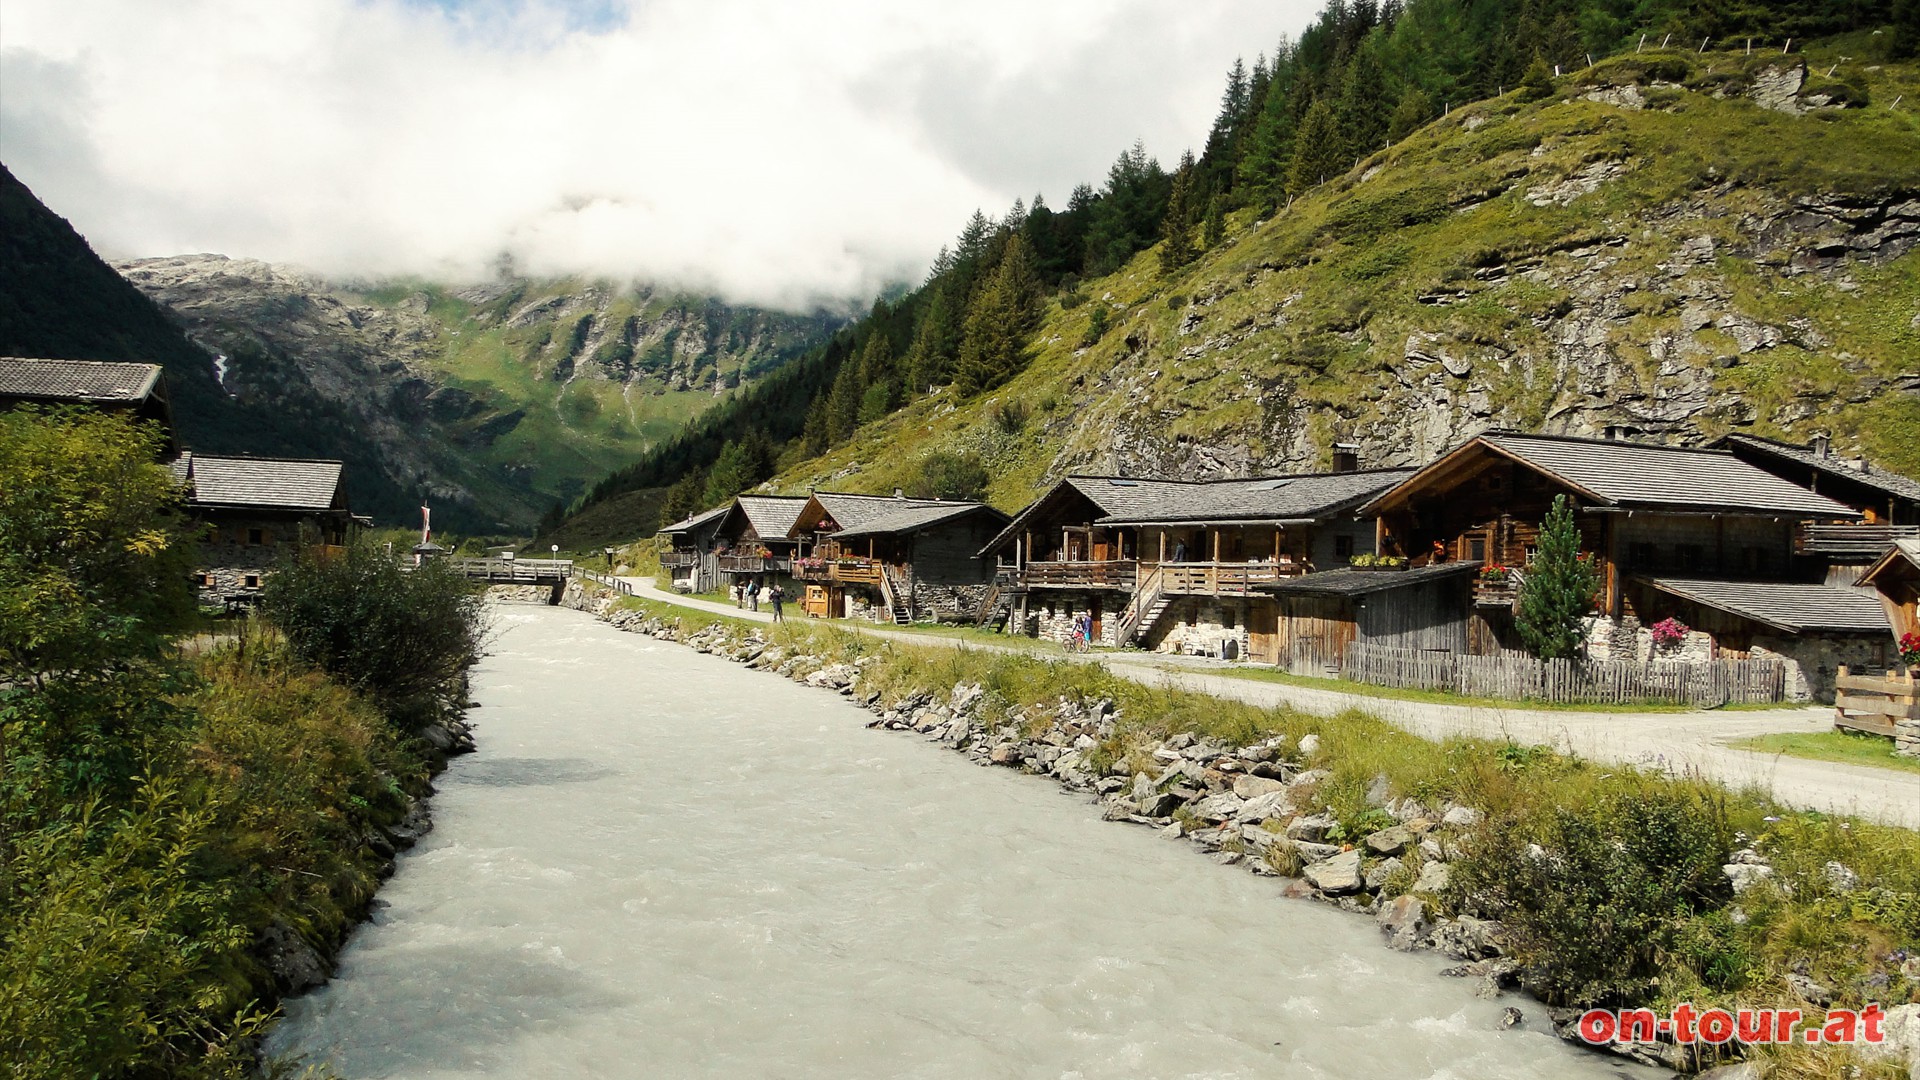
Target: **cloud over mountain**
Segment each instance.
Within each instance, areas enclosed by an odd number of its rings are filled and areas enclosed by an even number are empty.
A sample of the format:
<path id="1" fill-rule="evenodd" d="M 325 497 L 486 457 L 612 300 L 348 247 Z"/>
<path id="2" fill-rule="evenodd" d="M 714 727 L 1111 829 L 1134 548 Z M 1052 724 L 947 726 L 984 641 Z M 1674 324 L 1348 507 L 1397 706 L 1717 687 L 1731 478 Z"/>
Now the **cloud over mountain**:
<path id="1" fill-rule="evenodd" d="M 297 263 L 334 275 L 483 276 L 506 254 L 520 271 L 634 277 L 709 289 L 731 300 L 792 307 L 869 297 L 889 280 L 913 279 L 976 206 L 993 214 L 1039 189 L 1059 206 L 1075 182 L 1098 182 L 1112 158 L 1137 136 L 1166 161 L 1203 139 L 1231 58 L 1263 51 L 1309 16 L 1308 4 L 1231 0 L 930 4 L 653 0 L 562 5 L 496 0 L 475 4 L 326 0 L 172 0 L 168 4 L 11 0 L 0 47 L 0 158 L 109 256 L 208 250 Z"/>

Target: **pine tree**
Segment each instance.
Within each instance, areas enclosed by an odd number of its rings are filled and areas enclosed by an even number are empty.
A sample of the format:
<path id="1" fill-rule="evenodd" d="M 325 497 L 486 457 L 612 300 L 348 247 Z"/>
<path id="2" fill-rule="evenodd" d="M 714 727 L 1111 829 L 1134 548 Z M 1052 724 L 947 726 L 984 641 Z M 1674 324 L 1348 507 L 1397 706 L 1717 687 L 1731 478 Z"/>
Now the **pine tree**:
<path id="1" fill-rule="evenodd" d="M 1036 320 L 1039 286 L 1022 240 L 1016 235 L 1010 237 L 999 266 L 977 292 L 975 300 L 969 308 L 954 379 L 955 389 L 963 396 L 972 395 L 1005 381 L 1026 364 L 1026 342 Z"/>
<path id="2" fill-rule="evenodd" d="M 1350 160 L 1381 149 L 1385 139 L 1390 108 L 1383 74 L 1373 49 L 1364 47 L 1355 53 L 1347 66 L 1336 117 L 1344 140 L 1343 160 Z"/>
<path id="3" fill-rule="evenodd" d="M 1276 205 L 1286 194 L 1288 171 L 1295 139 L 1294 114 L 1288 88 L 1276 77 L 1272 81 L 1244 148 L 1237 168 L 1236 179 L 1244 193 L 1242 200 L 1264 210 Z"/>
<path id="4" fill-rule="evenodd" d="M 1579 655 L 1584 618 L 1591 610 L 1600 579 L 1590 557 L 1580 554 L 1580 536 L 1571 505 L 1563 494 L 1555 499 L 1541 527 L 1535 559 L 1529 567 L 1521 587 L 1516 625 L 1523 641 L 1541 659 L 1571 658 Z"/>
<path id="5" fill-rule="evenodd" d="M 1308 110 L 1300 128 L 1288 174 L 1288 189 L 1295 195 L 1303 193 L 1342 171 L 1344 160 L 1342 142 L 1332 107 L 1322 98 L 1315 101 Z"/>
<path id="6" fill-rule="evenodd" d="M 1092 220 L 1088 230 L 1086 267 L 1089 274 L 1105 274 L 1118 268 L 1135 253 L 1151 245 L 1157 238 L 1168 194 L 1167 176 L 1158 163 L 1146 154 L 1144 143 L 1137 141 L 1111 166 L 1104 196 L 1092 205 Z"/>
<path id="7" fill-rule="evenodd" d="M 920 394 L 949 381 L 953 358 L 954 320 L 947 290 L 936 286 L 922 311 L 907 359 L 907 366 L 910 394 Z"/>
<path id="8" fill-rule="evenodd" d="M 826 433 L 829 444 L 837 445 L 847 440 L 857 428 L 860 404 L 866 390 L 860 379 L 860 365 L 857 357 L 849 356 L 842 361 L 826 399 Z"/>
<path id="9" fill-rule="evenodd" d="M 1225 196 L 1216 193 L 1209 200 L 1207 213 L 1204 221 L 1202 245 L 1204 249 L 1210 250 L 1218 246 L 1224 238 L 1225 228 Z"/>
<path id="10" fill-rule="evenodd" d="M 1536 53 L 1532 62 L 1526 70 L 1520 88 L 1520 97 L 1527 101 L 1538 101 L 1553 97 L 1556 93 L 1551 72 L 1543 56 Z"/>
<path id="11" fill-rule="evenodd" d="M 1396 143 L 1401 141 L 1427 123 L 1434 111 L 1431 99 L 1425 92 L 1417 88 L 1412 88 L 1402 95 L 1388 121 L 1387 138 Z"/>
<path id="12" fill-rule="evenodd" d="M 806 456 L 813 457 L 822 454 L 830 447 L 830 424 L 828 418 L 828 393 L 815 395 L 809 404 L 803 425 L 801 440 Z"/>
<path id="13" fill-rule="evenodd" d="M 703 502 L 707 487 L 704 474 L 695 470 L 684 475 L 671 485 L 663 499 L 661 513 L 663 519 L 669 523 L 678 522 L 699 512 L 709 504 Z"/>
<path id="14" fill-rule="evenodd" d="M 1162 226 L 1163 245 L 1160 254 L 1161 273 L 1168 273 L 1190 264 L 1196 255 L 1193 240 L 1193 218 L 1197 200 L 1194 186 L 1196 171 L 1194 160 L 1190 152 L 1183 155 L 1174 177 L 1166 214 Z"/>

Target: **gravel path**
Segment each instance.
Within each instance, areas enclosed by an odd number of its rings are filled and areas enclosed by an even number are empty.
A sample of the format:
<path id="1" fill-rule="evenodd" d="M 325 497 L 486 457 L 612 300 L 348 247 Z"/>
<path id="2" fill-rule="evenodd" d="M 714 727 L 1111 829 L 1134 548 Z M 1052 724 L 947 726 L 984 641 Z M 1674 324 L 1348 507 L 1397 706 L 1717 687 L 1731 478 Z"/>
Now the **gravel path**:
<path id="1" fill-rule="evenodd" d="M 1735 749 L 1726 744 L 1760 734 L 1817 732 L 1831 729 L 1832 709 L 1824 706 L 1773 710 L 1634 713 L 1495 708 L 1410 701 L 1255 680 L 1221 673 L 1231 665 L 1203 659 L 1132 653 L 1096 653 L 1086 659 L 1143 684 L 1175 686 L 1262 706 L 1286 706 L 1325 716 L 1359 708 L 1408 731 L 1433 739 L 1459 735 L 1512 739 L 1525 744 L 1547 744 L 1596 761 L 1619 762 L 1705 776 L 1733 787 L 1757 787 L 1788 804 L 1920 828 L 1920 774 Z M 749 620 L 771 622 L 770 612 L 755 613 L 656 589 L 650 577 L 621 578 L 635 595 Z M 993 649 L 993 645 L 839 622 L 835 626 L 914 644 Z"/>

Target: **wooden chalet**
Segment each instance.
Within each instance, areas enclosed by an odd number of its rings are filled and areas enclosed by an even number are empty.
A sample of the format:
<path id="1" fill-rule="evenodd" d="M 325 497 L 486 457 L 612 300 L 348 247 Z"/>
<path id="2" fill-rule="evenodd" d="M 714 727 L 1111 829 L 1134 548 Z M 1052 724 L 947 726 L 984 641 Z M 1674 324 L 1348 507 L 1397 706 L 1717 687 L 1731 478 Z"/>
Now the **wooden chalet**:
<path id="1" fill-rule="evenodd" d="M 1373 528 L 1351 513 L 1357 506 L 1411 474 L 1411 470 L 1379 470 L 1212 481 L 1177 481 L 1070 475 L 1025 509 L 982 552 L 996 557 L 1014 597 L 1013 626 L 1017 632 L 1066 641 L 1079 617 L 1089 616 L 1095 642 L 1108 645 L 1141 644 L 1159 650 L 1271 659 L 1274 611 L 1264 589 L 1278 582 L 1347 563 L 1351 557 L 1372 551 Z"/>
<path id="2" fill-rule="evenodd" d="M 1520 585 L 1535 552 L 1541 522 L 1555 497 L 1564 494 L 1574 506 L 1584 550 L 1595 558 L 1602 582 L 1588 648 L 1595 659 L 1629 659 L 1776 656 L 1789 660 L 1789 690 L 1798 696 L 1830 694 L 1833 671 L 1843 663 L 1865 668 L 1884 663 L 1887 638 L 1884 616 L 1860 589 L 1825 584 L 1825 561 L 1802 553 L 1798 540 L 1809 523 L 1853 523 L 1862 517 L 1854 508 L 1747 463 L 1727 450 L 1702 450 L 1609 440 L 1488 432 L 1461 445 L 1362 508 L 1376 518 L 1378 548 L 1421 568 L 1458 562 L 1479 568 L 1465 620 L 1467 650 L 1487 654 L 1520 645 L 1512 623 Z M 1680 646 L 1658 651 L 1647 628 L 1671 616 L 1695 631 Z"/>
<path id="3" fill-rule="evenodd" d="M 166 434 L 166 454 L 170 457 L 177 450 L 164 370 L 158 364 L 7 357 L 0 357 L 0 410 L 25 405 L 84 405 L 107 411 L 123 412 L 159 424 Z"/>
<path id="4" fill-rule="evenodd" d="M 202 603 L 231 607 L 255 603 L 271 570 L 293 553 L 314 548 L 336 553 L 343 549 L 356 522 L 349 508 L 344 488 L 342 461 L 318 459 L 285 459 L 205 455 L 183 452 L 170 466 L 186 490 L 188 511 L 207 526 L 198 547 L 195 580 Z"/>
<path id="5" fill-rule="evenodd" d="M 1873 591 L 1884 607 L 1889 620 L 1892 635 L 1895 640 L 1908 633 L 1920 633 L 1920 539 L 1903 538 L 1892 544 L 1886 552 L 1861 575 L 1859 585 Z"/>
<path id="6" fill-rule="evenodd" d="M 1715 446 L 1756 467 L 1843 504 L 1858 513 L 1858 519 L 1842 521 L 1806 521 L 1799 526 L 1794 537 L 1797 554 L 1827 560 L 1830 584 L 1845 584 L 1857 579 L 1860 570 L 1881 556 L 1896 539 L 1920 539 L 1920 481 L 1874 467 L 1863 458 L 1846 458 L 1833 453 L 1830 440 L 1823 434 L 1804 446 L 1738 433 L 1720 439 Z"/>
<path id="7" fill-rule="evenodd" d="M 758 495 L 739 495 L 729 506 L 718 527 L 715 537 L 717 572 L 729 583 L 741 583 L 758 588 L 777 578 L 789 578 L 799 542 L 790 535 L 794 524 L 808 501 L 805 497 Z"/>
<path id="8" fill-rule="evenodd" d="M 789 533 L 806 552 L 794 564 L 794 578 L 806 584 L 803 609 L 814 617 L 867 618 L 904 624 L 911 621 L 975 619 L 994 584 L 992 561 L 980 555 L 980 548 L 1009 522 L 1007 515 L 983 503 L 817 492 L 809 497 Z"/>
<path id="9" fill-rule="evenodd" d="M 720 586 L 719 551 L 719 530 L 735 504 L 730 502 L 692 515 L 658 530 L 656 536 L 661 545 L 660 562 L 672 588 L 682 592 L 706 593 Z"/>

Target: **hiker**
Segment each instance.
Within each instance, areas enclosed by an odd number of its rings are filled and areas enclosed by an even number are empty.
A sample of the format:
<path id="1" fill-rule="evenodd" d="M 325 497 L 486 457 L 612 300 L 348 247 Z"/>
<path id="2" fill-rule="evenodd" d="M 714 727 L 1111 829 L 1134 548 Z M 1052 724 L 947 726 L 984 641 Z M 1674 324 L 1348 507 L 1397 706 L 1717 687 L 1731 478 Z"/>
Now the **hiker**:
<path id="1" fill-rule="evenodd" d="M 772 610 L 773 622 L 784 622 L 784 617 L 782 607 L 785 595 L 783 588 L 776 583 L 770 586 L 768 590 L 769 598 Z"/>
<path id="2" fill-rule="evenodd" d="M 762 596 L 763 588 L 750 580 L 747 586 L 749 602 L 749 610 L 755 613 L 759 612 L 759 607 Z"/>

